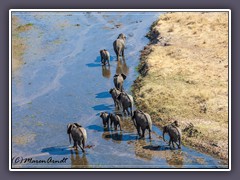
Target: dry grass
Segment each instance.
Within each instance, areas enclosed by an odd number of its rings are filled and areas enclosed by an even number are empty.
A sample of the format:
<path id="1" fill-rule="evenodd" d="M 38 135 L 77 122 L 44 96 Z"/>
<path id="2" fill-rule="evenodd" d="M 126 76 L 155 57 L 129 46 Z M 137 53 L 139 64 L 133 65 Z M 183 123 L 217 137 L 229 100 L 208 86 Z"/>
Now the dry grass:
<path id="1" fill-rule="evenodd" d="M 23 32 L 28 30 L 34 25 L 30 23 L 29 24 L 21 25 L 20 26 L 19 21 L 17 17 L 16 16 L 12 16 L 12 71 L 14 72 L 21 67 L 21 66 L 24 62 L 23 61 L 22 56 L 26 48 L 25 40 L 19 36 L 21 32 Z"/>
<path id="2" fill-rule="evenodd" d="M 193 146 L 201 149 L 200 146 L 208 152 L 214 154 L 223 159 L 228 160 L 228 14 L 224 12 L 201 13 L 199 12 L 175 12 L 162 15 L 153 28 L 159 32 L 161 37 L 167 38 L 170 46 L 150 45 L 152 52 L 146 57 L 146 61 L 149 67 L 149 71 L 145 77 L 139 77 L 135 86 L 134 91 L 136 103 L 138 107 L 150 113 L 154 121 L 161 126 L 170 123 L 174 118 L 180 122 L 182 131 L 191 123 L 197 131 L 193 137 L 189 137 L 189 132 L 184 133 L 184 141 Z"/>

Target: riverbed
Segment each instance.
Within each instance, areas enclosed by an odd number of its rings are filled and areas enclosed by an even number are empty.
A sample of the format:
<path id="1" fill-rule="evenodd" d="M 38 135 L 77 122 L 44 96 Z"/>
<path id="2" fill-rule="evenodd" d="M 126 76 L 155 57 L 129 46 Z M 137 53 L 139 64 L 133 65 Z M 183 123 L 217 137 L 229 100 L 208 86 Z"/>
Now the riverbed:
<path id="1" fill-rule="evenodd" d="M 19 18 L 22 24 L 32 23 L 34 28 L 20 35 L 27 39 L 27 48 L 23 55 L 24 65 L 12 75 L 12 150 L 12 168 L 225 168 L 218 159 L 183 146 L 181 150 L 171 150 L 162 139 L 162 131 L 154 126 L 151 140 L 149 140 L 147 132 L 145 139 L 139 139 L 135 128 L 129 118 L 123 116 L 123 132 L 104 129 L 99 115 L 101 111 L 115 112 L 113 101 L 108 91 L 114 87 L 113 80 L 114 73 L 123 73 L 127 75 L 123 88 L 131 95 L 131 86 L 138 75 L 136 68 L 139 62 L 140 52 L 149 41 L 145 36 L 151 25 L 163 12 L 13 12 Z M 80 123 L 87 131 L 88 136 L 86 153 L 72 149 L 68 141 L 67 124 L 73 122 Z M 112 45 L 119 33 L 123 33 L 127 36 L 125 54 L 125 61 L 117 61 Z M 99 49 L 107 49 L 111 55 L 110 66 L 101 66 Z M 30 158 L 36 161 L 29 161 L 23 164 L 16 160 L 17 156 L 23 159 Z M 50 158 L 55 159 L 57 163 L 40 163 L 46 161 Z M 65 162 L 59 162 L 67 157 Z"/>

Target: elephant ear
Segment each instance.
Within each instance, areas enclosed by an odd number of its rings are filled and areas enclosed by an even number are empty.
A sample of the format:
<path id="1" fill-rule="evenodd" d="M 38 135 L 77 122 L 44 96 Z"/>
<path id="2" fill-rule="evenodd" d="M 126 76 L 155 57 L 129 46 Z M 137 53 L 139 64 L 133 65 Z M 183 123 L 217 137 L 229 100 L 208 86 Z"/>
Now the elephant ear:
<path id="1" fill-rule="evenodd" d="M 112 94 L 113 89 L 112 87 L 109 91 L 110 94 Z"/>
<path id="2" fill-rule="evenodd" d="M 73 126 L 72 124 L 68 124 L 67 129 L 67 134 L 70 134 Z"/>
<path id="3" fill-rule="evenodd" d="M 114 77 L 115 78 L 119 76 L 118 74 L 115 74 Z"/>
<path id="4" fill-rule="evenodd" d="M 126 75 L 122 73 L 123 74 L 121 74 L 124 80 L 126 79 Z"/>
<path id="5" fill-rule="evenodd" d="M 82 127 L 83 126 L 78 123 L 74 123 L 74 125 L 78 127 Z"/>
<path id="6" fill-rule="evenodd" d="M 103 115 L 103 112 L 100 112 L 100 117 L 104 116 Z"/>

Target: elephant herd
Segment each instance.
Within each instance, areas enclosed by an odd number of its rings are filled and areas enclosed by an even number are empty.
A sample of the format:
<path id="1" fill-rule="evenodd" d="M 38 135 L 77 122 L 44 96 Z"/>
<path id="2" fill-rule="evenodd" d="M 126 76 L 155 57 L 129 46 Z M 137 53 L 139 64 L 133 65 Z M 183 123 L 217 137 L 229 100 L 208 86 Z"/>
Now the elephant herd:
<path id="1" fill-rule="evenodd" d="M 149 138 L 151 139 L 152 126 L 152 122 L 151 118 L 149 114 L 137 109 L 133 111 L 133 97 L 129 94 L 125 92 L 123 87 L 124 81 L 127 77 L 125 74 L 121 73 L 122 74 L 115 74 L 113 77 L 114 87 L 109 90 L 113 100 L 115 108 L 118 110 L 122 110 L 123 115 L 130 116 L 134 126 L 135 127 L 140 138 L 145 138 L 145 131 L 148 130 L 149 134 Z M 87 135 L 86 131 L 80 124 L 76 123 L 71 123 L 73 124 L 68 124 L 67 128 L 67 132 L 69 136 L 69 141 L 71 145 L 71 138 L 75 142 L 73 147 L 77 149 L 79 146 L 83 153 L 86 150 L 84 150 L 86 143 L 87 139 Z M 164 134 L 168 133 L 170 138 L 168 144 L 171 147 L 175 148 L 174 142 L 180 149 L 181 147 L 181 133 L 178 122 L 174 120 L 174 122 L 168 125 L 163 127 L 163 140 L 165 141 Z M 100 115 L 104 128 L 110 128 L 113 124 L 115 132 L 119 129 L 122 132 L 122 121 L 119 115 L 114 113 L 106 112 L 101 112 Z M 113 47 L 117 57 L 117 61 L 120 61 L 120 55 L 124 61 L 125 59 L 124 52 L 126 40 L 126 37 L 122 32 L 118 37 L 113 43 Z M 109 52 L 105 49 L 100 50 L 100 54 L 102 66 L 106 66 L 106 65 L 110 66 L 110 56 Z"/>

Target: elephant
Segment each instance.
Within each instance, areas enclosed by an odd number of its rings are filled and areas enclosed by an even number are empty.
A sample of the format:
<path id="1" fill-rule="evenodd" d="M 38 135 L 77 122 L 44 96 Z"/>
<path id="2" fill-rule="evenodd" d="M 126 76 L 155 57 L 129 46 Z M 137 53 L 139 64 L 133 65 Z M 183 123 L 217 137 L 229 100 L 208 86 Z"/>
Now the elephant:
<path id="1" fill-rule="evenodd" d="M 132 117 L 133 103 L 133 97 L 125 92 L 121 92 L 118 96 L 117 98 L 121 104 L 124 115 L 126 110 L 127 111 L 127 115 L 131 115 Z M 128 109 L 128 108 L 130 108 L 130 113 Z"/>
<path id="2" fill-rule="evenodd" d="M 103 124 L 104 128 L 109 128 L 109 114 L 106 112 L 102 112 L 101 111 L 100 116 L 102 119 Z"/>
<path id="3" fill-rule="evenodd" d="M 122 73 L 123 74 L 115 74 L 113 78 L 114 83 L 115 87 L 116 88 L 120 91 L 122 92 L 123 90 L 123 83 L 126 78 L 126 75 Z"/>
<path id="4" fill-rule="evenodd" d="M 107 65 L 106 64 L 110 65 L 110 61 L 109 63 L 110 59 L 110 55 L 109 52 L 105 49 L 101 50 L 100 49 L 101 62 L 103 65 Z"/>
<path id="5" fill-rule="evenodd" d="M 126 37 L 122 32 L 121 35 L 120 33 L 118 37 L 113 43 L 113 47 L 117 57 L 117 61 L 118 61 L 120 56 L 122 56 L 123 60 L 124 58 L 124 53 L 125 45 Z"/>
<path id="6" fill-rule="evenodd" d="M 67 125 L 67 133 L 69 136 L 69 141 L 71 145 L 71 138 L 72 138 L 74 142 L 74 146 L 72 146 L 76 148 L 75 149 L 79 148 L 76 146 L 79 146 L 81 148 L 82 152 L 86 152 L 85 151 L 84 149 L 86 144 L 87 138 L 87 133 L 86 131 L 80 124 L 76 123 L 72 123 Z"/>
<path id="7" fill-rule="evenodd" d="M 121 106 L 121 105 L 118 99 L 117 98 L 121 92 L 116 88 L 111 88 L 109 91 L 109 92 L 112 96 L 112 98 L 114 102 L 115 107 L 119 110 Z"/>
<path id="8" fill-rule="evenodd" d="M 170 138 L 169 140 L 169 144 L 168 144 L 171 148 L 171 143 L 174 149 L 175 147 L 174 143 L 179 147 L 177 148 L 181 149 L 181 142 L 182 134 L 180 128 L 178 128 L 179 126 L 178 121 L 174 121 L 174 122 L 168 125 L 163 127 L 163 139 L 166 143 L 165 137 L 164 139 L 164 134 L 167 133 L 168 133 Z M 178 141 L 178 145 L 177 143 Z"/>
<path id="9" fill-rule="evenodd" d="M 121 132 L 122 131 L 121 124 L 121 120 L 119 116 L 117 115 L 115 115 L 111 113 L 109 113 L 109 118 L 111 122 L 111 128 L 113 123 L 114 127 L 114 128 L 116 131 L 118 126 Z"/>
<path id="10" fill-rule="evenodd" d="M 152 123 L 152 121 L 150 115 L 140 110 L 135 110 L 132 117 L 133 123 L 137 130 L 138 134 L 141 137 L 139 138 L 144 138 L 145 136 L 145 130 L 148 129 L 149 133 L 149 139 L 151 139 Z M 142 136 L 140 132 L 140 131 L 140 127 L 142 131 Z"/>

